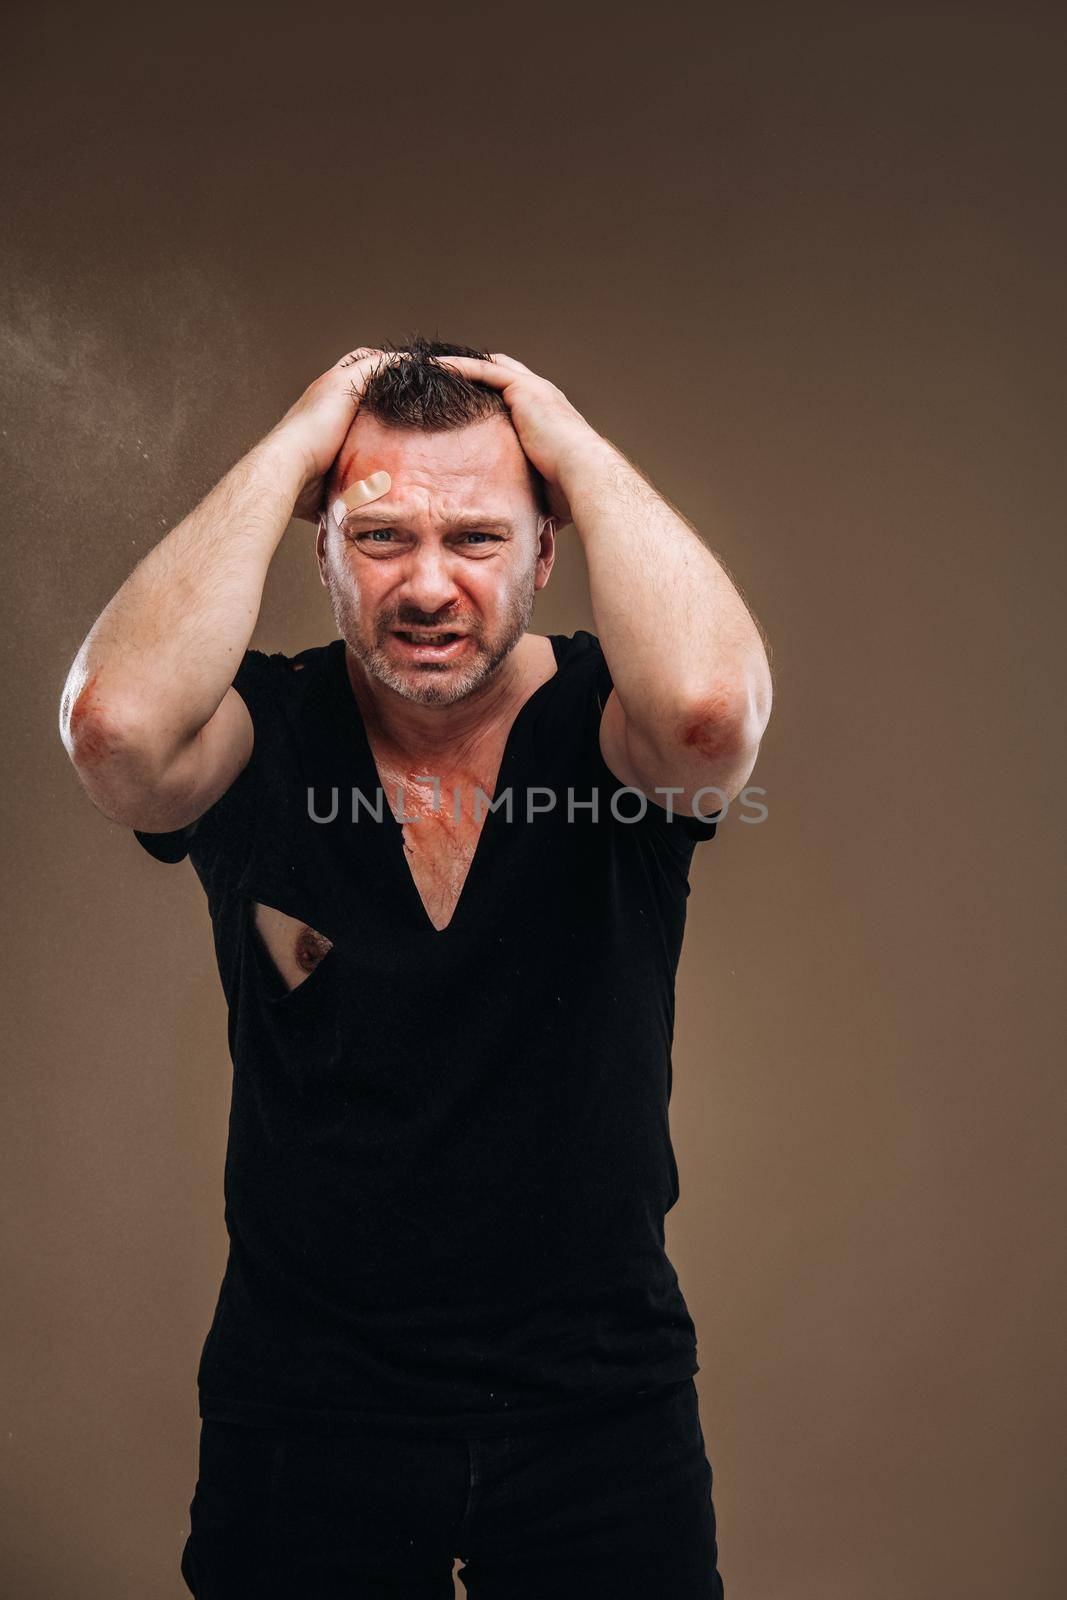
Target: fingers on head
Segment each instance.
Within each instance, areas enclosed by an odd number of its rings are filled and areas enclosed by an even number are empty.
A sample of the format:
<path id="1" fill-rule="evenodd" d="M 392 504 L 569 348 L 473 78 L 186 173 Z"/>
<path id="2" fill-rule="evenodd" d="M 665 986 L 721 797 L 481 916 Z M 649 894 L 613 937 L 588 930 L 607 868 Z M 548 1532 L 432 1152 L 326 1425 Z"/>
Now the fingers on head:
<path id="1" fill-rule="evenodd" d="M 404 358 L 406 352 L 385 351 L 372 347 L 360 347 L 347 353 L 335 364 L 337 368 L 345 368 L 359 365 L 365 368 L 378 364 L 389 364 Z"/>
<path id="2" fill-rule="evenodd" d="M 352 365 L 358 361 L 364 360 L 373 356 L 383 354 L 370 347 L 359 347 L 343 355 L 336 364 L 340 367 Z"/>

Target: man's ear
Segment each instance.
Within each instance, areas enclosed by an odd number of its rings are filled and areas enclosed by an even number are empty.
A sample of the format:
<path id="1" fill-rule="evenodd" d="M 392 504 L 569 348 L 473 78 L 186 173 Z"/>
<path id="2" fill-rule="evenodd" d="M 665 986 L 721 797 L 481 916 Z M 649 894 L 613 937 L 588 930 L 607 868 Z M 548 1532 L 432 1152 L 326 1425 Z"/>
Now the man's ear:
<path id="1" fill-rule="evenodd" d="M 326 586 L 326 542 L 328 527 L 326 512 L 321 510 L 318 520 L 318 526 L 315 545 L 320 574 L 320 580 L 324 587 Z"/>
<path id="2" fill-rule="evenodd" d="M 535 579 L 535 588 L 539 590 L 547 583 L 555 558 L 555 541 L 558 519 L 552 516 L 538 518 L 538 548 L 537 571 Z"/>

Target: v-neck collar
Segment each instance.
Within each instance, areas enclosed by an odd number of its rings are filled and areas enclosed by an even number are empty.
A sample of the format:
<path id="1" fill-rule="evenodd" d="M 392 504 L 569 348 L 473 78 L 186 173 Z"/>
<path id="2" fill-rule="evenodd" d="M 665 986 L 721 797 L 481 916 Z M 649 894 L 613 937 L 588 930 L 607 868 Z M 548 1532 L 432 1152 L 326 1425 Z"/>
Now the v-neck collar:
<path id="1" fill-rule="evenodd" d="M 498 828 L 498 812 L 490 806 L 483 818 L 475 848 L 449 922 L 441 929 L 435 927 L 424 904 L 407 857 L 402 825 L 393 814 L 387 786 L 383 783 L 358 700 L 352 688 L 347 669 L 346 642 L 342 636 L 332 642 L 337 685 L 343 707 L 342 728 L 347 724 L 355 738 L 358 770 L 368 775 L 382 798 L 383 859 L 395 879 L 398 895 L 409 909 L 412 922 L 426 937 L 442 942 L 457 931 L 461 918 L 467 914 Z M 516 737 L 538 701 L 556 678 L 562 666 L 562 644 L 565 636 L 549 634 L 556 669 L 521 704 L 507 732 L 494 787 L 493 802 L 506 786 L 507 769 L 514 752 Z"/>

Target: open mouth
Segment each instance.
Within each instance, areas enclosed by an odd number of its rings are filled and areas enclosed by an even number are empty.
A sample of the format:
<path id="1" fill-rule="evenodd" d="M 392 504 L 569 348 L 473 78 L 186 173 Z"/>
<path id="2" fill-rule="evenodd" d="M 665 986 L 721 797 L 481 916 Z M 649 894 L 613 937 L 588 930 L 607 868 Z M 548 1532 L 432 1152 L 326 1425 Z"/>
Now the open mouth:
<path id="1" fill-rule="evenodd" d="M 416 660 L 444 660 L 457 653 L 464 645 L 467 635 L 447 630 L 393 630 L 393 636 L 403 646 L 406 653 Z"/>

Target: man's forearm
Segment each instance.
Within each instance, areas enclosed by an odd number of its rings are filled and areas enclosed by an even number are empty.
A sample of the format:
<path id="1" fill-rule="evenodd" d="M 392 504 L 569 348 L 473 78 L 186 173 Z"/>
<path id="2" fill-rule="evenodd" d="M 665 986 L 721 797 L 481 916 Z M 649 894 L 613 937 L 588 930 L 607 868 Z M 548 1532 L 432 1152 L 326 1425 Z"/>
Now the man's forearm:
<path id="1" fill-rule="evenodd" d="M 150 737 L 163 763 L 211 718 L 232 682 L 257 621 L 268 566 L 289 522 L 306 469 L 296 456 L 268 436 L 243 457 L 192 512 L 144 557 L 93 625 L 68 675 L 62 707 L 63 738 L 69 747 L 76 746 L 82 724 L 121 736 Z"/>
<path id="2" fill-rule="evenodd" d="M 652 739 L 686 739 L 689 722 L 720 721 L 723 727 L 762 728 L 770 714 L 771 676 L 760 632 L 726 572 L 694 531 L 613 444 L 601 438 L 571 458 L 559 475 L 586 558 L 594 620 L 625 715 Z"/>

